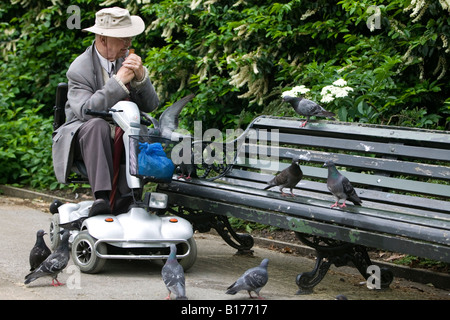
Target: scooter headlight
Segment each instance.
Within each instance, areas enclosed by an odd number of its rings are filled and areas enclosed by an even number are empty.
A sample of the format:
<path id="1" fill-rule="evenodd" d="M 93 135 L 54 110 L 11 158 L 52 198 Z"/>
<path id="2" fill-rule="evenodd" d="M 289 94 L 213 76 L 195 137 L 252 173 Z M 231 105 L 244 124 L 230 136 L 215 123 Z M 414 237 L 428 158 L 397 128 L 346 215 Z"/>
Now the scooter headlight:
<path id="1" fill-rule="evenodd" d="M 160 209 L 164 209 L 167 207 L 168 199 L 168 195 L 163 193 L 158 193 L 152 192 L 150 195 L 149 203 L 148 204 L 150 208 Z"/>

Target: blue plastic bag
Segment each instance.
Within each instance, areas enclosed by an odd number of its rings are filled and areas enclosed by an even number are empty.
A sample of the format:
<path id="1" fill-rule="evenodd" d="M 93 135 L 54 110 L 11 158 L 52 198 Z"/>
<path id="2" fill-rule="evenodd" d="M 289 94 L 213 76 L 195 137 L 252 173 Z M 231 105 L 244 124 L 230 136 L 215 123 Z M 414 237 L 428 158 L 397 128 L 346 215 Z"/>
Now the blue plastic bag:
<path id="1" fill-rule="evenodd" d="M 140 151 L 138 157 L 138 174 L 144 176 L 149 177 L 156 180 L 163 180 L 167 181 L 171 180 L 175 167 L 171 159 L 167 158 L 167 157 L 161 144 L 159 143 L 152 143 L 152 144 L 145 142 L 143 143 L 139 142 L 139 147 Z"/>

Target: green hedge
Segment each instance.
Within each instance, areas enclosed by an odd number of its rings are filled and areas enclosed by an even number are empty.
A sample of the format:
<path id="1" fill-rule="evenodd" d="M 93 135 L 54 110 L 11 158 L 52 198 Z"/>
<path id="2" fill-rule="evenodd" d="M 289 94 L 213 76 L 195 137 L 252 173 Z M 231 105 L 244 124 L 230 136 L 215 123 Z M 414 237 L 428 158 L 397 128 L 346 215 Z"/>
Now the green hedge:
<path id="1" fill-rule="evenodd" d="M 181 1 L 157 0 L 105 1 L 101 4 L 90 0 L 62 1 L 12 0 L 2 3 L 0 10 L 0 35 L 2 64 L 0 70 L 0 183 L 15 183 L 28 184 L 38 188 L 56 187 L 51 165 L 51 120 L 55 89 L 58 82 L 65 81 L 65 73 L 70 63 L 93 41 L 93 36 L 67 27 L 66 22 L 70 15 L 66 9 L 72 4 L 80 7 L 82 28 L 92 25 L 96 11 L 107 6 L 128 7 L 133 14 L 139 14 L 147 24 L 146 32 L 135 39 L 134 46 L 145 62 L 162 102 L 157 114 L 168 104 L 191 92 L 197 95 L 183 112 L 181 126 L 192 131 L 193 121 L 203 120 L 203 128 L 234 128 L 247 125 L 258 114 L 293 115 L 292 110 L 280 100 L 281 92 L 302 85 L 311 90 L 305 95 L 319 103 L 323 98 L 322 89 L 343 78 L 352 89 L 346 97 L 329 99 L 321 105 L 336 112 L 340 120 L 442 129 L 449 129 L 450 115 L 450 77 L 447 71 L 450 58 L 450 21 L 448 0 L 405 1 L 315 1 L 197 0 Z"/>

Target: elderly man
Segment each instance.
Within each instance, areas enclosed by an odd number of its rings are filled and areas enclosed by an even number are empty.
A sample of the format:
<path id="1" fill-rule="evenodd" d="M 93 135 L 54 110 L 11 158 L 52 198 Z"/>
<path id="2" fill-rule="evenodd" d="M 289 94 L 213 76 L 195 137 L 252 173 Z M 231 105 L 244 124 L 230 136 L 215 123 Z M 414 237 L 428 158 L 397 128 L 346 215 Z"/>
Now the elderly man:
<path id="1" fill-rule="evenodd" d="M 128 10 L 116 7 L 99 10 L 96 14 L 95 25 L 82 31 L 95 32 L 95 41 L 87 50 L 73 61 L 67 73 L 68 83 L 68 100 L 65 107 L 66 123 L 56 130 L 53 135 L 53 161 L 56 177 L 61 183 L 66 183 L 74 159 L 82 159 L 85 165 L 89 181 L 95 200 L 90 212 L 90 216 L 98 214 L 111 212 L 110 199 L 114 174 L 113 163 L 113 145 L 111 137 L 111 131 L 109 123 L 102 118 L 86 115 L 85 111 L 89 109 L 95 111 L 106 111 L 122 100 L 130 100 L 136 103 L 143 112 L 151 112 L 158 106 L 159 100 L 140 57 L 134 53 L 127 55 L 133 38 L 144 31 L 145 25 L 142 19 L 137 16 L 130 16 Z M 120 194 L 125 194 L 123 183 L 119 182 Z"/>

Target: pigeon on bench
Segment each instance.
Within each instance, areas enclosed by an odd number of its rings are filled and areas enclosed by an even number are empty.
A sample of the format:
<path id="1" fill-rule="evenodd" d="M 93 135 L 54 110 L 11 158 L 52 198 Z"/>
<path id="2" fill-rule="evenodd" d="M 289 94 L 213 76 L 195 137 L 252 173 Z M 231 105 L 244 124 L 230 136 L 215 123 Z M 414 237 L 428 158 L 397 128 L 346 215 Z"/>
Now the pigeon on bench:
<path id="1" fill-rule="evenodd" d="M 266 190 L 275 186 L 280 186 L 281 196 L 287 196 L 289 195 L 283 192 L 283 188 L 290 188 L 291 196 L 295 196 L 292 190 L 303 177 L 303 173 L 299 165 L 299 159 L 293 158 L 291 165 L 283 170 L 271 180 L 268 182 L 268 186 L 263 189 Z"/>
<path id="2" fill-rule="evenodd" d="M 328 168 L 327 187 L 330 192 L 336 197 L 336 202 L 330 207 L 333 208 L 337 206 L 341 208 L 346 207 L 345 203 L 347 199 L 351 201 L 357 206 L 361 206 L 362 202 L 360 198 L 359 198 L 349 180 L 339 172 L 336 168 L 334 163 L 330 159 L 324 163 L 323 166 Z M 342 198 L 344 201 L 342 205 L 339 205 L 339 202 Z"/>
<path id="3" fill-rule="evenodd" d="M 312 116 L 326 117 L 332 120 L 336 120 L 333 118 L 335 114 L 326 110 L 322 107 L 316 103 L 310 100 L 306 99 L 302 97 L 294 97 L 286 95 L 287 96 L 283 96 L 283 101 L 289 102 L 294 109 L 297 114 L 305 116 L 306 120 L 302 123 L 301 127 L 304 127 L 310 119 L 311 115 Z"/>

